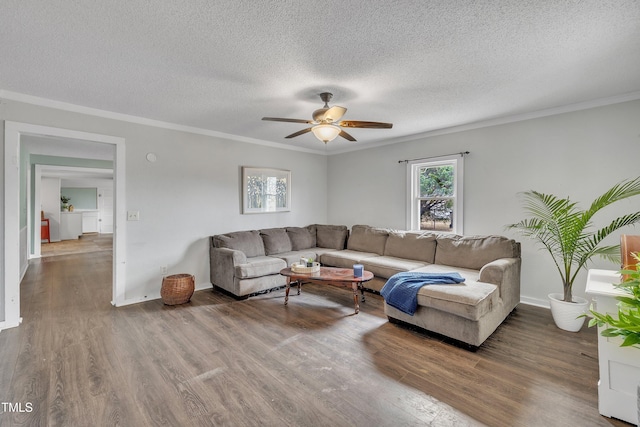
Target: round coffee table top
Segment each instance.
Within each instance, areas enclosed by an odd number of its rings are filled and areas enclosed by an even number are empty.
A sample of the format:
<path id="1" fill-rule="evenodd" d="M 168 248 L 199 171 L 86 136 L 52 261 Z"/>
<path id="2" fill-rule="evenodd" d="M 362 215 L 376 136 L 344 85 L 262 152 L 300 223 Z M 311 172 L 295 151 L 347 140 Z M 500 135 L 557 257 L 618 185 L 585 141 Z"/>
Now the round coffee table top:
<path id="1" fill-rule="evenodd" d="M 320 270 L 316 272 L 304 273 L 294 272 L 290 267 L 280 270 L 281 275 L 293 278 L 312 280 L 340 282 L 346 282 L 350 283 L 357 282 L 366 282 L 372 280 L 374 276 L 372 272 L 364 270 L 362 277 L 354 277 L 354 269 L 344 268 L 324 267 L 320 267 Z"/>

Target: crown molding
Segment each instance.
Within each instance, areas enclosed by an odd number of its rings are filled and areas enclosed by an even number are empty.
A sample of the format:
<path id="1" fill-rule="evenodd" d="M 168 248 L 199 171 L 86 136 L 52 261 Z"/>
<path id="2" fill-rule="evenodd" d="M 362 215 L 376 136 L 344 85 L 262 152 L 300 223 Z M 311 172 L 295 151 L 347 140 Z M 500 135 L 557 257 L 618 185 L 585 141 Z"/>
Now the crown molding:
<path id="1" fill-rule="evenodd" d="M 281 149 L 328 156 L 363 150 L 436 136 L 517 122 L 616 104 L 640 99 L 640 91 L 631 92 L 624 94 L 577 103 L 526 113 L 495 118 L 438 129 L 391 139 L 376 143 L 370 143 L 363 147 L 351 147 L 330 152 L 310 149 L 299 147 L 205 129 L 156 120 L 77 105 L 0 89 L 0 99 L 4 99 L 46 107 L 132 123 L 208 136 Z"/>
<path id="2" fill-rule="evenodd" d="M 39 97 L 0 89 L 0 99 L 4 99 L 45 107 L 110 119 L 154 127 L 225 139 L 247 143 L 294 151 L 325 155 L 324 151 L 315 150 L 278 143 L 205 129 L 156 120 L 120 113 L 113 112 Z"/>
<path id="3" fill-rule="evenodd" d="M 556 115 L 616 104 L 640 99 L 640 91 L 636 91 L 620 95 L 577 103 L 526 113 L 495 118 L 433 130 L 417 134 L 409 135 L 380 142 L 368 144 L 366 148 L 358 147 L 351 147 L 329 153 L 329 155 L 341 154 L 349 152 L 406 142 L 415 141 L 421 139 L 482 128 L 512 123 Z"/>

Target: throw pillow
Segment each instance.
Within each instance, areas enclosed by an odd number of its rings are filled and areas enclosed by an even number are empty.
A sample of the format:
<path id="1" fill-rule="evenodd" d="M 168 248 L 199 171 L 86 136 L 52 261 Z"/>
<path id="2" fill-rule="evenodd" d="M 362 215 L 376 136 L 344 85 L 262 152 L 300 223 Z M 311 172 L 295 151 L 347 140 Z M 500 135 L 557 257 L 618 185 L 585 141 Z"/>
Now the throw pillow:
<path id="1" fill-rule="evenodd" d="M 295 227 L 287 227 L 286 231 L 290 239 L 293 251 L 297 251 L 311 248 L 315 246 L 315 238 L 307 228 Z"/>
<path id="2" fill-rule="evenodd" d="M 357 251 L 375 253 L 379 255 L 383 255 L 386 243 L 389 233 L 387 229 L 376 228 L 365 225 L 353 225 L 347 244 L 347 249 Z"/>
<path id="3" fill-rule="evenodd" d="M 324 225 L 320 225 L 316 225 L 317 241 L 316 243 L 318 247 L 341 250 L 345 248 L 345 244 L 348 234 L 348 230 L 346 226 Z"/>
<path id="4" fill-rule="evenodd" d="M 274 228 L 272 229 L 266 229 L 260 230 L 260 234 L 264 243 L 266 255 L 278 254 L 292 251 L 292 244 L 286 231 L 284 228 Z"/>

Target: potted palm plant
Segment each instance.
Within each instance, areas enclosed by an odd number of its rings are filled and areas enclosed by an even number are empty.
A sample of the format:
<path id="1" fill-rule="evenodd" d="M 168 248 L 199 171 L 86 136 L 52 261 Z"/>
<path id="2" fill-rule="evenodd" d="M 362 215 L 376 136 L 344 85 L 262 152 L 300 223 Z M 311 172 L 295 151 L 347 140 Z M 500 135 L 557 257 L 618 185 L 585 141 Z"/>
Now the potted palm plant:
<path id="1" fill-rule="evenodd" d="M 578 317 L 587 311 L 588 302 L 583 298 L 574 296 L 572 292 L 573 285 L 578 273 L 592 257 L 597 255 L 614 262 L 619 262 L 619 245 L 602 245 L 603 240 L 613 232 L 623 227 L 640 222 L 640 211 L 618 217 L 605 226 L 596 230 L 591 229 L 593 217 L 604 208 L 614 203 L 640 194 L 640 176 L 632 180 L 625 180 L 615 185 L 593 201 L 588 209 L 582 209 L 568 197 L 560 198 L 554 195 L 532 191 L 522 192 L 524 209 L 529 217 L 519 222 L 508 225 L 506 229 L 512 229 L 524 236 L 533 239 L 550 254 L 560 275 L 563 286 L 563 293 L 549 294 L 552 315 L 557 326 L 562 329 L 575 332 L 581 329 L 585 317 Z M 565 310 L 570 310 L 568 315 Z"/>

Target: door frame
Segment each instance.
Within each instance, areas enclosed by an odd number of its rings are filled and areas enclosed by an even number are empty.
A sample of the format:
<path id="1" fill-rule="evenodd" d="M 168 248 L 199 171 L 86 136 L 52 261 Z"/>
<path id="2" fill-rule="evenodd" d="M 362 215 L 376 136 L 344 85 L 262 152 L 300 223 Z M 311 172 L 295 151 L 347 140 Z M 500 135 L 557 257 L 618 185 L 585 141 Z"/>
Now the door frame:
<path id="1" fill-rule="evenodd" d="M 21 323 L 20 310 L 20 283 L 22 276 L 20 260 L 22 250 L 29 252 L 28 245 L 21 249 L 20 234 L 20 147 L 22 135 L 47 136 L 113 144 L 115 149 L 114 168 L 114 223 L 112 305 L 117 306 L 122 305 L 125 299 L 126 226 L 125 167 L 125 138 L 113 136 L 11 121 L 5 121 L 4 138 L 4 225 L 2 230 L 4 242 L 3 266 L 4 292 L 4 321 L 0 322 L 0 330 L 17 326 Z"/>

